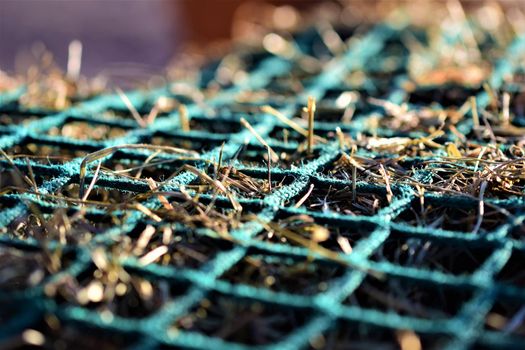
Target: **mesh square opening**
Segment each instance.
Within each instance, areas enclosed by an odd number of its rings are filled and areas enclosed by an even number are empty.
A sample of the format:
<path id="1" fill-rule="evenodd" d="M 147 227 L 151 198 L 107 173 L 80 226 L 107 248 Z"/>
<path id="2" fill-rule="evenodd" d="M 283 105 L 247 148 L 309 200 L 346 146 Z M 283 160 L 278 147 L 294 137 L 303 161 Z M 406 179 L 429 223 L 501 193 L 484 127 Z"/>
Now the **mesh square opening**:
<path id="1" fill-rule="evenodd" d="M 477 203 L 464 204 L 464 203 L 455 204 L 453 200 L 443 201 L 437 201 L 426 198 L 422 207 L 420 199 L 414 199 L 409 207 L 400 213 L 394 220 L 396 222 L 405 223 L 412 226 L 424 227 L 454 231 L 460 233 L 472 233 L 477 226 L 479 218 L 479 211 Z M 485 204 L 485 209 L 479 229 L 477 234 L 482 234 L 490 232 L 496 229 L 503 223 L 507 222 L 509 219 L 507 214 Z"/>
<path id="2" fill-rule="evenodd" d="M 0 245 L 0 288 L 6 292 L 25 291 L 34 287 L 42 285 L 48 277 L 62 271 L 71 265 L 75 258 L 75 253 L 71 251 L 63 251 L 59 249 L 51 250 L 42 250 L 29 247 L 23 248 L 17 248 L 10 246 Z"/>
<path id="3" fill-rule="evenodd" d="M 298 168 L 315 159 L 320 155 L 319 149 L 314 148 L 311 154 L 306 153 L 306 148 L 301 148 L 292 150 L 275 147 L 273 149 L 279 156 L 279 161 L 271 163 L 272 168 L 291 169 Z M 240 153 L 238 159 L 244 167 L 262 167 L 266 168 L 268 163 L 268 153 L 266 148 L 250 145 Z"/>
<path id="4" fill-rule="evenodd" d="M 29 185 L 11 166 L 0 163 L 0 188 L 4 189 L 7 187 L 20 187 L 29 189 L 34 190 Z M 37 170 L 35 165 L 31 163 L 31 168 L 33 172 L 34 180 L 38 188 L 46 182 L 55 179 L 57 175 L 51 171 L 41 171 Z M 18 170 L 24 175 L 28 177 L 31 181 L 29 168 L 26 163 L 23 165 L 17 165 Z"/>
<path id="5" fill-rule="evenodd" d="M 246 256 L 220 277 L 225 280 L 235 285 L 242 284 L 247 284 L 254 287 L 263 288 L 278 292 L 284 292 L 293 294 L 312 295 L 326 291 L 329 287 L 330 281 L 342 277 L 345 272 L 345 267 L 339 264 L 319 261 L 314 263 L 313 262 L 299 261 L 289 258 L 271 255 L 262 255 L 256 254 Z"/>
<path id="6" fill-rule="evenodd" d="M 504 335 L 513 335 L 521 338 L 525 337 L 525 307 L 523 301 L 513 300 L 505 300 L 501 298 L 496 301 L 491 310 L 485 317 L 485 329 L 500 332 Z"/>
<path id="7" fill-rule="evenodd" d="M 264 304 L 258 301 L 245 300 L 216 293 L 212 293 L 208 298 L 204 299 L 187 314 L 176 321 L 172 326 L 173 332 L 179 329 L 187 331 L 203 333 L 208 336 L 220 338 L 226 341 L 248 345 L 269 345 L 278 342 L 306 323 L 308 319 L 306 311 L 288 308 L 282 305 Z"/>
<path id="8" fill-rule="evenodd" d="M 265 88 L 259 91 L 260 98 L 258 99 L 262 103 L 266 103 L 270 99 L 276 102 L 283 103 L 295 97 L 303 88 L 301 82 L 291 75 L 280 76 L 272 77 L 270 81 Z"/>
<path id="9" fill-rule="evenodd" d="M 179 171 L 184 164 L 189 164 L 193 166 L 194 162 L 183 159 L 185 158 L 168 158 L 159 156 L 157 157 L 150 158 L 145 154 L 134 154 L 132 158 L 130 154 L 124 154 L 117 152 L 108 160 L 104 162 L 101 168 L 101 171 L 118 176 L 128 177 L 139 180 L 140 179 L 144 180 L 150 178 L 157 182 L 165 181 L 176 172 Z M 150 153 L 151 157 L 154 153 Z"/>
<path id="10" fill-rule="evenodd" d="M 0 197 L 0 209 L 4 210 L 7 209 L 15 207 L 16 205 L 20 203 L 20 201 L 15 197 Z"/>
<path id="11" fill-rule="evenodd" d="M 64 137 L 79 140 L 91 140 L 102 141 L 122 137 L 129 131 L 129 128 L 125 127 L 107 124 L 90 122 L 73 119 L 65 122 L 64 124 L 58 127 L 53 127 L 48 130 L 46 134 L 52 136 Z"/>
<path id="12" fill-rule="evenodd" d="M 426 106 L 434 104 L 439 104 L 440 106 L 445 108 L 450 107 L 459 107 L 468 100 L 470 96 L 474 96 L 481 91 L 481 88 L 465 87 L 460 85 L 450 84 L 435 86 L 421 86 L 410 93 L 408 100 L 409 103 L 417 105 L 422 105 Z"/>
<path id="13" fill-rule="evenodd" d="M 59 208 L 48 207 L 44 208 L 36 206 L 42 215 L 37 215 L 32 212 L 17 217 L 8 225 L 8 233 L 14 237 L 24 240 L 29 239 L 48 240 L 71 244 L 87 244 L 96 236 L 102 234 L 107 230 L 121 225 L 127 216 L 109 211 L 105 213 L 99 213 L 83 212 L 75 210 L 67 210 Z"/>
<path id="14" fill-rule="evenodd" d="M 412 331 L 402 329 L 398 330 L 374 326 L 347 320 L 339 320 L 328 330 L 321 335 L 310 337 L 308 349 L 312 350 L 331 349 L 335 350 L 356 349 L 362 350 L 369 349 L 381 349 L 390 350 L 401 349 L 401 342 L 408 337 L 420 344 L 422 349 L 438 350 L 444 348 L 446 343 L 452 339 L 442 334 L 419 334 Z"/>
<path id="15" fill-rule="evenodd" d="M 190 124 L 190 130 L 201 131 L 213 134 L 234 134 L 240 132 L 242 129 L 241 125 L 239 121 L 221 118 L 197 117 L 197 116 L 191 118 L 189 122 Z"/>
<path id="16" fill-rule="evenodd" d="M 217 171 L 210 166 L 206 172 L 211 178 L 216 179 L 222 183 L 230 194 L 239 199 L 262 199 L 280 189 L 292 183 L 295 178 L 291 175 L 284 175 L 279 174 L 275 175 L 270 174 L 270 182 L 267 173 L 265 174 L 250 172 L 249 169 L 245 170 L 238 170 L 234 167 L 227 166 L 223 166 Z M 185 187 L 194 191 L 199 194 L 205 194 L 212 195 L 216 194 L 224 197 L 226 194 L 207 181 L 200 177 Z"/>
<path id="17" fill-rule="evenodd" d="M 227 141 L 226 137 L 222 140 L 211 139 L 199 137 L 184 136 L 179 136 L 171 135 L 167 133 L 157 133 L 150 137 L 146 138 L 144 141 L 145 143 L 149 143 L 153 145 L 164 146 L 168 146 L 178 148 L 183 148 L 183 149 L 196 151 L 202 153 L 212 150 L 213 148 L 220 147 L 223 141 Z"/>
<path id="18" fill-rule="evenodd" d="M 43 334 L 45 338 L 45 343 L 41 346 L 44 348 L 64 350 L 65 349 L 94 349 L 115 350 L 130 347 L 137 343 L 140 339 L 138 335 L 134 333 L 127 333 L 105 330 L 100 328 L 82 324 L 78 325 L 59 322 L 56 318 L 48 316 L 31 328 Z M 40 347 L 24 344 L 21 348 L 35 349 Z"/>
<path id="19" fill-rule="evenodd" d="M 217 197 L 200 195 L 192 195 L 191 199 L 179 192 L 174 192 L 166 193 L 164 197 L 167 199 L 173 209 L 167 209 L 164 205 L 152 211 L 162 218 L 163 223 L 181 224 L 193 230 L 202 230 L 203 233 L 221 236 L 227 236 L 232 229 L 238 228 L 240 224 L 253 219 L 250 214 L 257 213 L 261 207 L 242 204 L 242 211 L 235 208 L 229 198 L 218 196 Z"/>
<path id="20" fill-rule="evenodd" d="M 150 222 L 141 222 L 128 234 L 119 237 L 115 245 L 121 255 L 140 257 L 157 248 L 164 245 L 168 248 L 167 253 L 162 256 L 156 263 L 160 265 L 173 266 L 180 268 L 185 268 L 200 269 L 204 265 L 215 258 L 216 254 L 229 250 L 233 247 L 233 243 L 229 241 L 197 232 L 195 230 L 178 226 L 172 226 Z M 138 249 L 139 241 L 144 240 L 145 236 L 149 238 L 145 247 Z"/>
<path id="21" fill-rule="evenodd" d="M 58 164 L 67 162 L 72 160 L 75 158 L 83 158 L 90 153 L 97 150 L 95 147 L 86 147 L 77 145 L 53 144 L 42 143 L 37 141 L 26 140 L 20 144 L 13 146 L 4 151 L 13 159 L 24 158 L 28 158 L 32 161 L 44 164 Z"/>
<path id="22" fill-rule="evenodd" d="M 524 241 L 525 239 L 525 221 L 520 224 L 521 225 L 514 226 L 511 230 L 509 234 L 510 236 L 511 237 L 519 241 Z"/>
<path id="23" fill-rule="evenodd" d="M 525 287 L 525 271 L 523 268 L 523 264 L 525 261 L 525 252 L 520 250 L 514 250 L 512 253 L 510 258 L 507 262 L 503 268 L 496 276 L 496 280 L 502 282 L 510 284 L 519 288 Z"/>
<path id="24" fill-rule="evenodd" d="M 127 191 L 109 187 L 104 187 L 95 185 L 86 200 L 100 202 L 110 204 L 123 204 L 132 200 L 133 197 L 138 194 L 135 192 Z M 80 185 L 77 183 L 69 183 L 59 190 L 58 195 L 69 198 L 77 199 L 81 198 L 80 195 Z M 86 191 L 89 185 L 89 181 L 86 181 L 84 191 Z"/>
<path id="25" fill-rule="evenodd" d="M 355 201 L 354 198 L 354 192 L 350 186 L 346 186 L 342 188 L 334 187 L 330 185 L 319 185 L 314 187 L 311 193 L 302 206 L 311 211 L 327 213 L 336 213 L 345 215 L 360 216 L 374 216 L 379 210 L 388 206 L 388 201 L 384 192 L 384 194 L 379 191 L 373 192 L 361 189 L 355 191 Z"/>
<path id="26" fill-rule="evenodd" d="M 93 265 L 76 276 L 70 276 L 46 287 L 45 292 L 48 297 L 53 297 L 60 304 L 72 304 L 96 311 L 108 316 L 114 315 L 126 318 L 139 319 L 148 317 L 156 313 L 168 302 L 182 295 L 187 291 L 188 285 L 177 281 L 170 281 L 142 276 L 141 272 L 130 269 L 125 269 L 112 261 L 110 257 L 99 256 L 97 262 L 100 265 L 100 260 L 104 258 L 107 262 L 107 266 L 98 266 Z"/>
<path id="27" fill-rule="evenodd" d="M 418 281 L 413 281 L 391 276 L 387 276 L 383 278 L 379 278 L 367 276 L 360 285 L 344 302 L 347 305 L 357 306 L 369 309 L 373 309 L 385 312 L 391 312 L 401 315 L 409 316 L 427 319 L 447 319 L 452 317 L 457 314 L 463 304 L 471 298 L 472 293 L 462 288 L 459 289 L 436 284 L 429 284 Z"/>
<path id="28" fill-rule="evenodd" d="M 394 264 L 402 266 L 434 270 L 457 275 L 466 274 L 470 274 L 476 271 L 492 253 L 494 248 L 472 244 L 468 244 L 457 242 L 449 242 L 425 238 L 418 238 L 407 235 L 397 231 L 393 231 L 390 236 L 377 250 L 373 255 L 372 260 L 380 262 L 386 260 Z"/>
<path id="29" fill-rule="evenodd" d="M 131 122 L 136 122 L 136 120 L 131 112 L 128 108 L 124 107 L 122 108 L 108 108 L 101 112 L 101 117 L 116 120 L 120 119 Z M 151 103 L 145 103 L 139 106 L 135 105 L 134 106 L 140 116 L 143 118 L 149 115 L 153 106 Z M 167 116 L 169 114 L 164 112 L 159 112 L 156 118 Z M 139 126 L 137 123 L 137 129 Z"/>
<path id="30" fill-rule="evenodd" d="M 370 183 L 378 182 L 377 178 L 381 178 L 381 183 L 384 183 L 382 171 L 380 170 L 381 164 L 388 174 L 391 182 L 405 176 L 412 176 L 415 170 L 421 166 L 420 161 L 411 160 L 407 160 L 402 157 L 393 157 L 369 159 L 358 157 L 353 158 L 362 169 L 356 168 L 356 182 L 362 181 Z M 340 180 L 352 181 L 353 177 L 353 165 L 347 155 L 342 155 L 334 161 L 322 167 L 320 171 L 323 175 Z"/>
<path id="31" fill-rule="evenodd" d="M 24 125 L 28 124 L 40 118 L 41 117 L 37 115 L 33 115 L 29 113 L 24 113 L 20 111 L 0 111 L 0 126 Z"/>
<path id="32" fill-rule="evenodd" d="M 333 252 L 344 254 L 351 250 L 358 242 L 367 237 L 376 229 L 376 225 L 368 222 L 363 222 L 351 224 L 347 223 L 339 223 L 329 220 L 315 219 L 306 215 L 292 215 L 284 213 L 280 213 L 277 220 L 268 224 L 270 230 L 266 229 L 255 237 L 258 239 L 277 244 L 283 244 L 297 246 L 306 246 L 296 239 L 296 236 L 306 242 L 310 242 L 312 238 L 312 229 L 318 225 L 327 230 L 329 234 L 323 241 L 317 242 L 318 245 Z M 291 232 L 293 237 L 286 233 Z"/>
<path id="33" fill-rule="evenodd" d="M 298 144 L 305 144 L 307 139 L 307 138 L 296 131 L 287 127 L 276 126 L 269 134 L 268 136 L 273 139 L 282 142 L 286 147 L 292 142 Z"/>

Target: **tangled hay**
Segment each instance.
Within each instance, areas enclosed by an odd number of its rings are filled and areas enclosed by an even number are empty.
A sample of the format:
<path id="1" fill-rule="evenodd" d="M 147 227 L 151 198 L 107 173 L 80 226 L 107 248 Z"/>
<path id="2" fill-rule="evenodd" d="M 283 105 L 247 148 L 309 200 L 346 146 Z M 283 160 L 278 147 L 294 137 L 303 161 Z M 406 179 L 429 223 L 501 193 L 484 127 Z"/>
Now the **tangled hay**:
<path id="1" fill-rule="evenodd" d="M 240 348 L 257 345 L 279 348 L 364 348 L 521 347 L 525 333 L 523 283 L 525 160 L 525 90 L 523 86 L 525 43 L 516 16 L 522 12 L 487 3 L 465 12 L 460 3 L 452 1 L 445 7 L 437 5 L 433 22 L 417 16 L 411 24 L 397 11 L 384 10 L 381 18 L 347 18 L 349 8 L 321 7 L 316 13 L 323 18 L 314 22 L 287 6 L 286 11 L 304 20 L 288 24 L 260 18 L 248 23 L 244 17 L 236 25 L 257 28 L 231 51 L 213 62 L 187 70 L 185 59 L 170 69 L 169 85 L 126 92 L 78 76 L 78 55 L 71 55 L 70 72 L 60 72 L 46 52 L 25 77 L 0 76 L 0 209 L 0 295 L 1 345 L 12 349 L 26 345 L 67 348 L 81 345 L 106 348 L 134 347 Z M 278 14 L 283 8 L 267 8 Z"/>

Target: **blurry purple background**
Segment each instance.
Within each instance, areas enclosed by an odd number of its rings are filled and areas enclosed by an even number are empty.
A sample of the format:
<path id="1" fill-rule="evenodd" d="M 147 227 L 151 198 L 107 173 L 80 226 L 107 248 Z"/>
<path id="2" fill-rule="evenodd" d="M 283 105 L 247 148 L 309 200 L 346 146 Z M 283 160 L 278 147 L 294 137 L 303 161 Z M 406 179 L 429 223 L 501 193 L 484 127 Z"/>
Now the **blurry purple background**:
<path id="1" fill-rule="evenodd" d="M 0 69 L 13 73 L 26 73 L 35 56 L 31 54 L 31 49 L 38 42 L 42 43 L 54 56 L 56 62 L 65 70 L 67 60 L 69 43 L 77 38 L 83 45 L 81 74 L 89 76 L 102 73 L 113 80 L 119 77 L 143 80 L 144 76 L 162 75 L 167 63 L 188 44 L 196 44 L 199 48 L 217 41 L 231 40 L 232 25 L 236 11 L 243 5 L 250 3 L 266 3 L 274 6 L 287 4 L 302 9 L 335 0 L 119 0 L 0 0 Z M 257 12 L 249 14 L 258 18 L 263 15 Z"/>
<path id="2" fill-rule="evenodd" d="M 83 43 L 82 66 L 81 74 L 94 75 L 107 68 L 116 73 L 130 69 L 154 73 L 162 69 L 173 55 L 181 41 L 184 27 L 177 16 L 177 1 L 161 0 L 138 1 L 92 0 L 61 1 L 55 0 L 39 1 L 35 0 L 0 0 L 0 70 L 23 72 L 27 68 L 23 54 L 27 55 L 35 42 L 42 42 L 54 55 L 56 61 L 64 68 L 66 64 L 69 43 L 76 38 Z"/>

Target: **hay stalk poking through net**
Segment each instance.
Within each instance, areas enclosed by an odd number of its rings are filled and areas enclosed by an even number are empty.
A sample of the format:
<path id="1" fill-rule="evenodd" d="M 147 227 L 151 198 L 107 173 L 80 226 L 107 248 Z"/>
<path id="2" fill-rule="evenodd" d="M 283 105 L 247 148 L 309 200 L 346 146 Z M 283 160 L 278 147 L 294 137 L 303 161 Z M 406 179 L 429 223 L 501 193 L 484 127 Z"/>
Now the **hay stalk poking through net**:
<path id="1" fill-rule="evenodd" d="M 523 257 L 525 166 L 522 66 L 525 44 L 521 37 L 510 38 L 517 25 L 500 12 L 493 12 L 494 24 L 482 15 L 497 5 L 487 5 L 466 20 L 460 3 L 450 3 L 443 23 L 456 24 L 459 35 L 451 36 L 442 23 L 421 27 L 389 22 L 353 28 L 325 23 L 289 35 L 281 19 L 299 18 L 292 8 L 276 8 L 278 32 L 267 31 L 257 52 L 255 42 L 200 70 L 174 69 L 174 74 L 186 73 L 181 81 L 157 90 L 105 93 L 78 77 L 79 47 L 73 44 L 67 77 L 49 68 L 25 81 L 26 88 L 12 92 L 13 80 L 0 77 L 1 102 L 0 107 L 1 191 L 0 318 L 10 320 L 0 336 L 5 343 L 18 336 L 25 344 L 70 344 L 86 340 L 97 346 L 165 346 L 222 349 L 255 345 L 277 348 L 382 347 L 420 348 L 521 346 L 523 341 L 523 276 L 519 271 Z"/>

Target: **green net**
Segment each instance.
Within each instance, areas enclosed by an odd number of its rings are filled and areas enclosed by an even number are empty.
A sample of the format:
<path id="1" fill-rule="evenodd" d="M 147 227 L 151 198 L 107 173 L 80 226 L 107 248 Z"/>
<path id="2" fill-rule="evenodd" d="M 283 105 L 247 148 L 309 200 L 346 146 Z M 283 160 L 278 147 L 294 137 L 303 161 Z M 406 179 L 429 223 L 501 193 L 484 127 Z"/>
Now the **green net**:
<path id="1" fill-rule="evenodd" d="M 283 78 L 298 72 L 298 60 L 272 54 L 245 54 L 247 76 L 239 82 L 225 86 L 204 102 L 193 102 L 170 85 L 156 90 L 131 92 L 126 95 L 141 114 L 147 114 L 161 95 L 186 102 L 191 131 L 182 130 L 179 112 L 162 114 L 144 129 L 137 125 L 120 95 L 100 95 L 59 112 L 25 108 L 17 102 L 26 89 L 0 94 L 0 112 L 2 119 L 0 147 L 13 159 L 1 158 L 3 194 L 0 198 L 1 254 L 1 278 L 8 281 L 0 292 L 0 336 L 8 344 L 18 345 L 14 339 L 31 328 L 44 333 L 48 345 L 97 347 L 233 349 L 253 346 L 281 349 L 371 347 L 397 348 L 400 338 L 407 340 L 415 333 L 425 348 L 506 348 L 523 346 L 523 278 L 520 271 L 525 249 L 522 239 L 525 202 L 522 194 L 484 197 L 484 216 L 480 216 L 480 199 L 466 194 L 426 190 L 422 195 L 414 184 L 393 179 L 386 184 L 382 175 L 365 179 L 367 173 L 382 174 L 396 155 L 362 147 L 352 154 L 334 132 L 338 126 L 345 137 L 375 136 L 406 146 L 406 139 L 415 140 L 416 148 L 474 138 L 477 121 L 470 110 L 451 128 L 431 138 L 423 120 L 407 130 L 392 125 L 388 106 L 359 102 L 350 121 L 342 122 L 339 117 L 349 108 L 339 106 L 345 92 L 354 91 L 399 105 L 403 102 L 416 109 L 435 101 L 433 109 L 461 104 L 474 94 L 480 114 L 490 103 L 490 90 L 465 86 L 438 85 L 407 90 L 409 62 L 407 33 L 426 41 L 425 32 L 411 27 L 382 24 L 364 30 L 319 71 L 301 72 L 303 89 L 297 93 L 281 82 Z M 199 183 L 199 171 L 208 172 L 219 159 L 237 172 L 274 185 L 270 191 L 235 194 L 235 199 L 249 218 L 228 228 L 228 238 L 208 228 L 188 225 L 175 217 L 158 220 L 156 215 L 166 204 L 163 199 L 197 195 L 192 184 Z M 293 153 L 302 147 L 304 135 L 258 107 L 268 104 L 288 118 L 298 115 L 310 96 L 318 100 L 314 132 L 328 141 L 316 142 L 311 155 L 282 161 L 267 167 L 268 151 L 240 122 L 244 117 L 276 153 Z M 525 48 L 525 38 L 519 37 L 494 54 L 480 46 L 493 68 L 486 82 L 493 90 L 519 91 L 519 84 L 509 83 L 508 77 L 518 73 Z M 79 198 L 82 161 L 88 154 L 117 145 L 151 144 L 195 150 L 197 155 L 122 146 L 87 164 L 86 189 L 97 173 L 89 199 L 100 198 L 110 206 L 84 205 L 64 197 Z M 31 221 L 58 220 L 59 215 L 83 217 L 91 226 L 78 229 L 86 235 L 38 238 L 38 232 L 22 234 Z M 291 234 L 286 238 L 270 233 L 275 222 L 286 222 L 291 227 L 306 216 L 330 231 L 330 237 L 310 246 Z M 437 182 L 431 161 L 448 162 L 453 151 L 440 148 L 430 155 L 405 155 L 402 165 L 424 186 Z M 315 49 L 322 41 L 315 29 L 296 34 L 297 49 L 305 55 L 332 55 L 328 49 Z M 99 277 L 115 285 L 116 301 L 110 309 L 101 306 L 105 288 L 93 281 L 94 271 L 115 264 L 114 273 Z M 231 197 L 205 190 L 197 199 L 225 215 L 233 210 Z M 153 257 L 167 252 L 140 246 L 148 231 L 151 241 L 164 239 L 171 254 L 180 254 L 180 261 L 166 263 Z M 384 169 L 358 164 L 355 178 L 339 170 L 342 159 L 378 159 Z M 143 177 L 119 176 L 104 169 L 128 169 L 142 165 L 149 158 L 156 166 L 142 169 Z M 196 91 L 209 85 L 221 63 L 205 66 L 195 87 Z M 449 209 L 449 218 L 435 221 L 417 214 L 427 206 Z M 13 181 L 15 167 L 31 179 L 34 186 L 20 192 Z M 257 101 L 238 101 L 243 91 L 271 91 Z M 141 196 L 151 190 L 144 178 L 153 177 L 164 195 Z M 460 162 L 466 170 L 489 168 L 491 164 L 475 160 Z M 126 241 L 139 256 L 121 254 L 119 242 Z M 139 196 L 142 206 L 118 206 L 131 196 Z M 358 206 L 336 198 L 342 193 L 352 193 Z M 66 128 L 79 128 L 78 139 L 63 135 Z M 443 42 L 460 42 L 463 38 L 443 34 Z M 101 129 L 98 139 L 83 133 L 87 129 Z M 500 152 L 508 152 L 513 143 L 499 144 Z M 524 115 L 516 114 L 513 122 L 519 127 Z M 122 280 L 132 280 L 135 296 L 130 289 Z M 348 76 L 357 71 L 360 76 L 350 82 Z M 347 28 L 339 34 L 344 38 L 351 36 Z M 461 221 L 470 212 L 474 222 Z M 70 225 L 88 225 L 72 218 Z M 499 329 L 486 325 L 507 324 Z"/>

